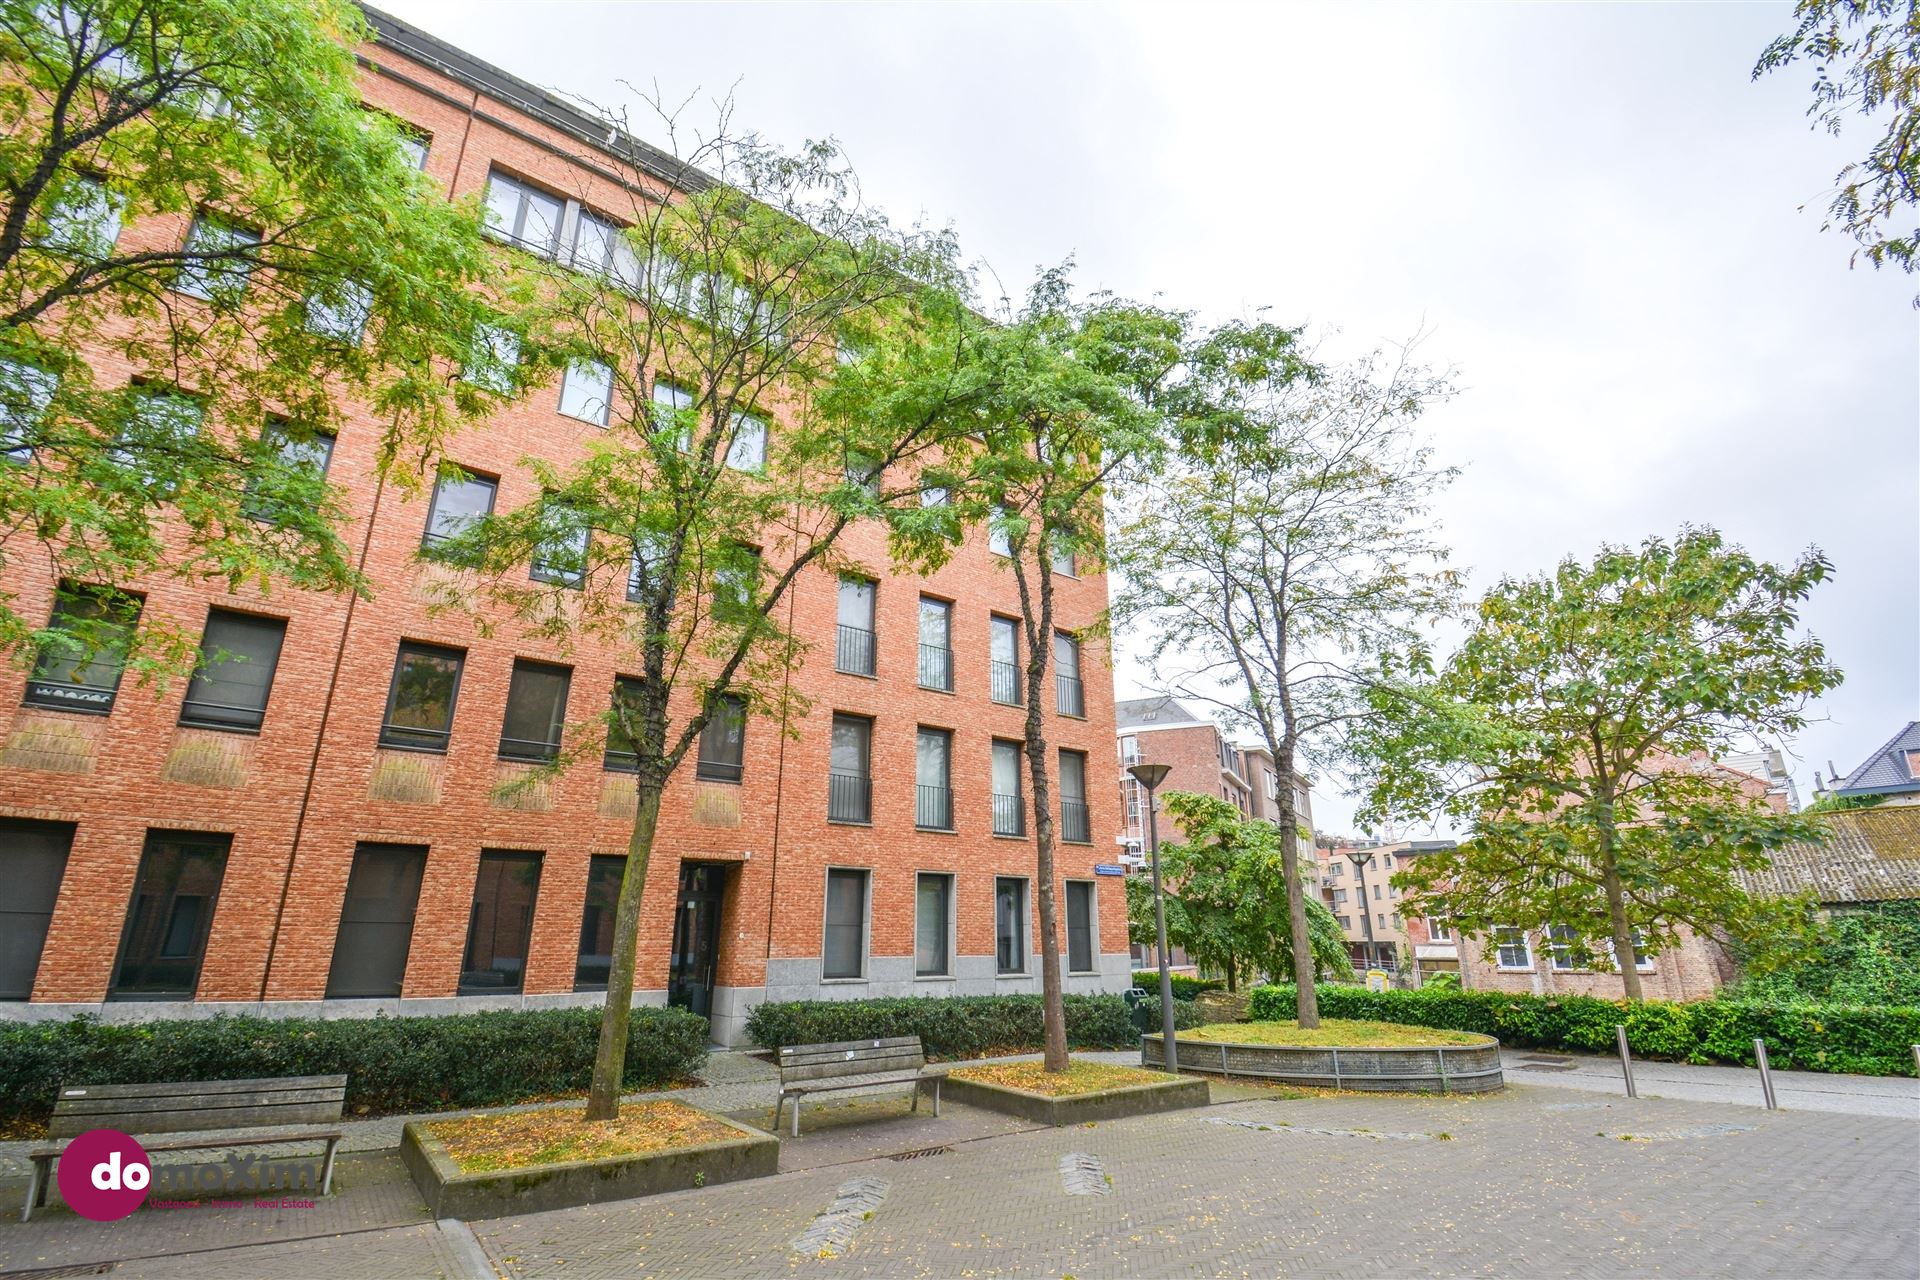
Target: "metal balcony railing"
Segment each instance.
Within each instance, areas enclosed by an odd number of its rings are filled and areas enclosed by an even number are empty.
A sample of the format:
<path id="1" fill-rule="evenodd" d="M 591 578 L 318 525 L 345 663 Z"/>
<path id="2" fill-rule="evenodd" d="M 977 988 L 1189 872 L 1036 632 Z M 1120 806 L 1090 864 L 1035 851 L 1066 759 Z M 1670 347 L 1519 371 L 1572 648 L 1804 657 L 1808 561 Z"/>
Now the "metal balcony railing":
<path id="1" fill-rule="evenodd" d="M 876 654 L 875 635 L 872 630 L 840 624 L 837 628 L 836 671 L 863 676 L 872 676 L 876 674 L 875 658 Z"/>
<path id="2" fill-rule="evenodd" d="M 1056 672 L 1056 706 L 1059 714 L 1072 717 L 1084 717 L 1085 712 L 1083 684 L 1079 677 Z"/>
<path id="3" fill-rule="evenodd" d="M 1091 843 L 1089 815 L 1088 807 L 1084 801 L 1063 798 L 1061 802 L 1061 837 L 1063 841 L 1077 843 Z"/>
<path id="4" fill-rule="evenodd" d="M 1012 795 L 993 793 L 992 798 L 993 820 L 993 833 L 997 835 L 1025 836 L 1023 797 L 1017 793 Z"/>
<path id="5" fill-rule="evenodd" d="M 830 772 L 830 780 L 828 816 L 830 821 L 858 823 L 866 823 L 871 821 L 871 778 L 867 775 L 836 772 Z"/>
<path id="6" fill-rule="evenodd" d="M 916 827 L 931 830 L 948 831 L 953 829 L 953 804 L 952 789 L 944 786 L 916 785 Z"/>
<path id="7" fill-rule="evenodd" d="M 953 688 L 952 651 L 947 647 L 920 643 L 918 658 L 918 682 L 921 687 L 935 690 L 952 692 Z"/>
<path id="8" fill-rule="evenodd" d="M 1010 705 L 1022 705 L 1020 670 L 1015 663 L 992 659 L 990 663 L 990 693 L 993 701 Z"/>

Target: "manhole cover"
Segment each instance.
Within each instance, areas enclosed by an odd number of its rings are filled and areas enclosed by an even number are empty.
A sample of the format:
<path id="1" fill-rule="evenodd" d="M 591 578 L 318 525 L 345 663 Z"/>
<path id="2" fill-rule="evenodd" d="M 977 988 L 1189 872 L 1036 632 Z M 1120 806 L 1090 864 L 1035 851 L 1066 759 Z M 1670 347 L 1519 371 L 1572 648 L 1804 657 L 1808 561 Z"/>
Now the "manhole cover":
<path id="1" fill-rule="evenodd" d="M 950 1145 L 941 1145 L 893 1154 L 887 1157 L 891 1161 L 900 1162 L 943 1155 L 951 1153 L 953 1149 Z"/>

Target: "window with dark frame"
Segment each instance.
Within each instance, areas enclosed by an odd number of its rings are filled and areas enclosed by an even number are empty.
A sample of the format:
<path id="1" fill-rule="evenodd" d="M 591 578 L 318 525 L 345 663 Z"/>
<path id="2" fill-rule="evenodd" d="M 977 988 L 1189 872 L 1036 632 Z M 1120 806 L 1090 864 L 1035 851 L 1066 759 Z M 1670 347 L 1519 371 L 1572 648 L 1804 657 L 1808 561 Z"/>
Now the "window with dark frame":
<path id="1" fill-rule="evenodd" d="M 729 695 L 723 698 L 701 733 L 695 772 L 698 779 L 738 783 L 743 777 L 744 757 L 745 703 L 740 697 Z"/>
<path id="2" fill-rule="evenodd" d="M 953 605 L 948 601 L 922 596 L 919 602 L 919 618 L 918 682 L 921 687 L 951 693 L 954 688 L 952 642 L 951 636 Z"/>
<path id="3" fill-rule="evenodd" d="M 475 883 L 458 994 L 510 994 L 522 991 L 543 857 L 540 852 L 483 850 Z"/>
<path id="4" fill-rule="evenodd" d="M 951 977 L 952 930 L 951 913 L 953 875 L 940 873 L 919 873 L 916 883 L 915 977 Z"/>
<path id="5" fill-rule="evenodd" d="M 465 656 L 463 651 L 412 642 L 402 642 L 399 647 L 386 712 L 378 739 L 383 746 L 444 753 L 448 746 Z"/>
<path id="6" fill-rule="evenodd" d="M 1089 973 L 1095 970 L 1094 923 L 1094 904 L 1095 884 L 1087 881 L 1070 881 L 1065 884 L 1069 972 Z"/>
<path id="7" fill-rule="evenodd" d="M 1014 619 L 992 614 L 989 620 L 990 695 L 994 702 L 1009 705 L 1022 705 L 1021 677 L 1017 623 Z"/>
<path id="8" fill-rule="evenodd" d="M 1085 715 L 1085 695 L 1081 677 L 1080 646 L 1075 638 L 1063 632 L 1056 632 L 1054 638 L 1055 679 L 1056 683 L 1056 710 L 1060 715 L 1083 719 Z"/>
<path id="9" fill-rule="evenodd" d="M 836 672 L 872 677 L 876 674 L 875 606 L 876 583 L 870 579 L 855 577 L 842 577 L 839 582 L 837 609 Z"/>
<path id="10" fill-rule="evenodd" d="M 485 228 L 491 234 L 544 257 L 553 257 L 557 248 L 566 201 L 495 168 L 489 173 L 486 193 Z"/>
<path id="11" fill-rule="evenodd" d="M 1021 745 L 1015 741 L 995 739 L 991 746 L 992 830 L 994 835 L 1025 836 L 1023 788 L 1021 772 Z"/>
<path id="12" fill-rule="evenodd" d="M 613 711 L 609 718 L 603 767 L 608 771 L 621 772 L 638 772 L 638 757 L 630 739 L 620 726 L 618 711 L 624 705 L 631 715 L 637 715 L 642 684 L 640 677 L 616 676 L 612 695 Z"/>
<path id="13" fill-rule="evenodd" d="M 591 527 L 575 508 L 563 502 L 547 501 L 542 512 L 542 538 L 530 560 L 529 575 L 530 580 L 577 589 L 584 584 L 592 532 Z"/>
<path id="14" fill-rule="evenodd" d="M 192 998 L 195 994 L 231 841 L 231 835 L 154 831 L 148 833 L 128 910 L 108 999 Z"/>
<path id="15" fill-rule="evenodd" d="M 362 842 L 355 847 L 325 993 L 327 998 L 398 998 L 401 994 L 428 847 Z"/>
<path id="16" fill-rule="evenodd" d="M 610 366 L 597 361 L 571 362 L 563 375 L 558 410 L 561 414 L 602 426 L 609 425 L 613 384 L 613 371 Z"/>
<path id="17" fill-rule="evenodd" d="M 626 866 L 626 857 L 622 855 L 591 855 L 589 865 L 574 985 L 574 991 L 603 991 L 608 987 L 619 894 Z"/>
<path id="18" fill-rule="evenodd" d="M 499 749 L 501 759 L 545 763 L 558 758 L 571 676 L 571 668 L 518 658 L 513 663 Z"/>
<path id="19" fill-rule="evenodd" d="M 944 729 L 921 727 L 916 733 L 916 791 L 915 824 L 920 829 L 950 831 L 954 826 L 953 792 L 951 786 L 951 732 Z"/>
<path id="20" fill-rule="evenodd" d="M 503 324 L 482 324 L 476 328 L 467 358 L 460 371 L 463 380 L 499 395 L 508 395 L 513 391 L 515 374 L 521 359 L 521 336 Z"/>
<path id="21" fill-rule="evenodd" d="M 173 290 L 207 301 L 231 302 L 245 291 L 254 262 L 247 250 L 258 249 L 262 242 L 260 233 L 201 213 L 194 218 L 182 250 L 185 259 L 174 280 Z"/>
<path id="22" fill-rule="evenodd" d="M 89 174 L 72 175 L 71 185 L 48 210 L 43 234 L 37 239 L 39 244 L 71 257 L 86 260 L 104 259 L 111 252 L 120 233 L 123 202 L 113 194 L 99 177 Z"/>
<path id="23" fill-rule="evenodd" d="M 39 439 L 46 412 L 59 385 L 56 374 L 13 360 L 0 359 L 0 457 L 15 463 L 30 463 L 34 458 L 34 443 Z"/>
<path id="24" fill-rule="evenodd" d="M 46 937 L 68 861 L 76 824 L 5 818 L 0 820 L 0 874 L 9 891 L 0 897 L 0 1001 L 25 1001 L 31 998 Z"/>
<path id="25" fill-rule="evenodd" d="M 1086 776 L 1087 758 L 1084 752 L 1062 749 L 1059 754 L 1059 780 L 1061 796 L 1061 840 L 1072 843 L 1092 843 L 1089 810 L 1086 798 Z"/>
<path id="26" fill-rule="evenodd" d="M 866 924 L 869 872 L 857 869 L 833 868 L 828 870 L 824 918 L 822 970 L 823 979 L 859 979 L 865 975 Z"/>
<path id="27" fill-rule="evenodd" d="M 249 732 L 261 729 L 287 627 L 286 620 L 213 609 L 209 613 L 200 648 L 201 657 L 188 685 L 178 721 L 183 725 L 202 728 Z"/>
<path id="28" fill-rule="evenodd" d="M 43 640 L 25 688 L 24 705 L 103 715 L 113 708 L 134 631 L 145 601 L 137 594 L 111 592 L 102 588 L 62 583 L 56 592 L 49 629 L 57 634 Z"/>
<path id="29" fill-rule="evenodd" d="M 297 500 L 281 487 L 285 479 L 320 479 L 326 477 L 336 442 L 334 434 L 320 431 L 300 432 L 284 421 L 273 419 L 263 427 L 260 440 L 261 465 L 248 478 L 243 508 L 249 518 L 263 523 L 278 524 L 284 522 L 289 504 Z"/>
<path id="30" fill-rule="evenodd" d="M 429 550 L 463 533 L 476 521 L 492 514 L 499 481 L 485 475 L 463 473 L 456 475 L 441 475 L 436 482 L 422 544 Z"/>
<path id="31" fill-rule="evenodd" d="M 871 785 L 870 756 L 872 721 L 864 717 L 836 713 L 831 721 L 828 819 L 834 822 L 867 823 L 871 818 Z"/>
<path id="32" fill-rule="evenodd" d="M 574 268 L 609 279 L 618 286 L 631 292 L 639 292 L 644 284 L 644 270 L 639 256 L 626 236 L 624 228 L 612 220 L 587 209 L 582 209 L 579 215 L 571 255 L 571 264 Z"/>
<path id="33" fill-rule="evenodd" d="M 1027 884 L 1025 878 L 997 877 L 995 883 L 996 968 L 1000 975 L 1025 974 L 1027 967 L 1027 947 L 1026 910 Z"/>
<path id="34" fill-rule="evenodd" d="M 354 281 L 338 281 L 330 284 L 326 290 L 309 295 L 305 302 L 305 321 L 310 332 L 356 347 L 360 344 L 373 311 L 374 295 L 366 286 Z"/>

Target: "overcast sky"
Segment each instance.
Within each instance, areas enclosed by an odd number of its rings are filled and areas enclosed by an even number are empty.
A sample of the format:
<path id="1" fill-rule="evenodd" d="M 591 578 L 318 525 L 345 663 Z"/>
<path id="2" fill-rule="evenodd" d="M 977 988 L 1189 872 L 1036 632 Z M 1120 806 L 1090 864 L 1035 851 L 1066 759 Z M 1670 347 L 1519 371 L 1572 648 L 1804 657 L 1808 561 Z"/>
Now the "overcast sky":
<path id="1" fill-rule="evenodd" d="M 946 224 L 1017 293 L 1037 267 L 1076 257 L 1079 282 L 1224 318 L 1262 309 L 1357 349 L 1425 333 L 1424 358 L 1457 369 L 1463 394 L 1428 417 L 1441 461 L 1465 470 L 1441 506 L 1446 535 L 1478 585 L 1700 521 L 1772 559 L 1818 544 L 1838 569 L 1804 614 L 1848 676 L 1791 750 L 1803 799 L 1830 758 L 1848 771 L 1920 710 L 1920 334 L 1910 303 L 1920 279 L 1848 267 L 1848 242 L 1818 227 L 1834 174 L 1868 137 L 1825 138 L 1803 119 L 1809 72 L 1748 78 L 1759 50 L 1791 21 L 1788 3 L 1737 5 L 718 5 L 380 0 L 390 11 L 533 82 L 610 103 L 633 100 L 621 82 L 657 83 L 668 98 L 735 92 L 738 123 L 784 143 L 832 135 L 847 148 L 869 197 L 900 219 Z M 1325 781 L 1314 792 L 1319 827 L 1343 830 L 1352 805 Z M 1120 695 L 1142 690 L 1122 640 Z"/>

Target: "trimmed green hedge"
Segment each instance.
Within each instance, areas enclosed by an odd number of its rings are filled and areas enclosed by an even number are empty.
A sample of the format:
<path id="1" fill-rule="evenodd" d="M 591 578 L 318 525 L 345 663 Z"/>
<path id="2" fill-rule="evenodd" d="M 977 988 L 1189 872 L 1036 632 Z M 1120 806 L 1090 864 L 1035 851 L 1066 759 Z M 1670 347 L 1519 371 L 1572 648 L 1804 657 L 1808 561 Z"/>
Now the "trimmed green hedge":
<path id="1" fill-rule="evenodd" d="M 1481 1032 L 1512 1046 L 1611 1052 L 1615 1047 L 1615 1026 L 1625 1024 L 1633 1052 L 1650 1058 L 1753 1065 L 1753 1039 L 1765 1039 L 1772 1067 L 1880 1075 L 1913 1075 L 1912 1043 L 1920 1043 L 1920 1008 L 1739 1002 L 1715 1000 L 1682 1003 L 1617 1001 L 1578 995 L 1551 997 L 1441 988 L 1378 992 L 1326 984 L 1317 988 L 1322 1015 Z M 1290 986 L 1262 986 L 1251 993 L 1250 1016 L 1257 1020 L 1286 1020 L 1296 1016 L 1296 990 Z"/>
<path id="2" fill-rule="evenodd" d="M 1026 994 L 997 996 L 901 997 L 848 1000 L 765 1002 L 753 1008 L 745 1028 L 754 1041 L 766 1048 L 918 1034 L 928 1056 L 947 1059 L 1038 1051 L 1045 1043 L 1041 995 Z M 1064 999 L 1069 1046 L 1078 1049 L 1123 1049 L 1139 1043 L 1132 1013 L 1119 995 L 1065 995 Z M 1206 1017 L 1189 1002 L 1175 1000 L 1176 1028 L 1202 1025 Z M 1152 1025 L 1159 1023 L 1158 999 L 1145 1001 Z"/>
<path id="3" fill-rule="evenodd" d="M 589 1083 L 598 1041 L 600 1010 L 583 1008 L 367 1019 L 269 1019 L 222 1015 L 208 1019 L 106 1024 L 86 1015 L 67 1022 L 0 1024 L 0 1123 L 46 1118 L 62 1084 L 112 1084 L 235 1079 L 347 1073 L 347 1112 L 399 1113 L 506 1104 L 582 1091 Z M 709 1053 L 707 1020 L 678 1008 L 635 1008 L 632 1017 L 624 1085 L 640 1089 L 690 1078 Z"/>
<path id="4" fill-rule="evenodd" d="M 1169 974 L 1174 998 L 1178 1001 L 1191 1001 L 1204 992 L 1224 989 L 1224 981 L 1215 979 L 1203 979 L 1183 974 Z M 1133 984 L 1151 995 L 1158 993 L 1159 976 L 1157 971 L 1135 971 L 1132 975 Z"/>

